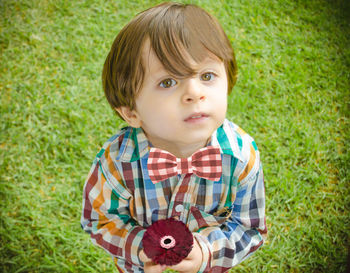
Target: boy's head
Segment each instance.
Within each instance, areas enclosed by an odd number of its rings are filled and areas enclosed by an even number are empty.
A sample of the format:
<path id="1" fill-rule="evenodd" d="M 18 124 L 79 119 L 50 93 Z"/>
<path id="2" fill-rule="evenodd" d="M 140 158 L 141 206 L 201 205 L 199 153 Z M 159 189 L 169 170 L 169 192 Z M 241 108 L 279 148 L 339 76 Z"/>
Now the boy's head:
<path id="1" fill-rule="evenodd" d="M 233 50 L 227 37 L 217 20 L 201 8 L 190 4 L 168 3 L 163 3 L 139 14 L 122 29 L 116 38 L 105 62 L 102 77 L 105 94 L 112 108 L 116 111 L 122 107 L 126 107 L 132 111 L 136 106 L 135 102 L 144 81 L 145 71 L 145 63 L 143 59 L 142 50 L 147 41 L 163 66 L 170 74 L 180 78 L 190 77 L 196 73 L 189 58 L 199 63 L 207 57 L 209 52 L 215 56 L 224 63 L 227 77 L 228 94 L 235 84 L 237 76 L 237 68 Z"/>

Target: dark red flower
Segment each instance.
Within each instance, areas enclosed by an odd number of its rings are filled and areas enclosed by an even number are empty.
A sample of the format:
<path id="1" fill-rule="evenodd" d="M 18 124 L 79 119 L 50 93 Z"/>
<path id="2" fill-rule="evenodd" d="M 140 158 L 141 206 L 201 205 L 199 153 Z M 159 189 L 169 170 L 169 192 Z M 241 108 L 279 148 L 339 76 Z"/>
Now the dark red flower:
<path id="1" fill-rule="evenodd" d="M 171 219 L 160 220 L 155 222 L 149 227 L 147 229 L 142 240 L 144 251 L 147 256 L 153 261 L 158 264 L 165 265 L 173 265 L 177 264 L 187 257 L 191 251 L 193 246 L 193 238 L 192 234 L 184 223 L 180 221 L 170 218 Z"/>

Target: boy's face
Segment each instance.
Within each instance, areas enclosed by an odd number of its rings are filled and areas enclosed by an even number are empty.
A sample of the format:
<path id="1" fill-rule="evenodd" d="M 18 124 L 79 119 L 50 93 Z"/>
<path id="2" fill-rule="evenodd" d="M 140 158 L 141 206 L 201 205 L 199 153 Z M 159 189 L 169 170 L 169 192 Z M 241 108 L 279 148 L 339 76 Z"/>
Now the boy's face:
<path id="1" fill-rule="evenodd" d="M 178 157 L 185 157 L 190 155 L 195 151 L 205 146 L 212 134 L 223 122 L 226 116 L 227 104 L 227 78 L 224 63 L 208 51 L 208 57 L 200 63 L 196 63 L 192 60 L 193 66 L 198 73 L 188 78 L 178 78 L 170 75 L 161 63 L 147 41 L 143 48 L 143 62 L 145 69 L 144 79 L 142 87 L 136 99 L 136 109 L 131 111 L 126 111 L 122 109 L 117 109 L 132 127 L 142 127 L 151 143 L 156 147 L 169 151 Z M 188 60 L 191 60 L 190 55 Z"/>

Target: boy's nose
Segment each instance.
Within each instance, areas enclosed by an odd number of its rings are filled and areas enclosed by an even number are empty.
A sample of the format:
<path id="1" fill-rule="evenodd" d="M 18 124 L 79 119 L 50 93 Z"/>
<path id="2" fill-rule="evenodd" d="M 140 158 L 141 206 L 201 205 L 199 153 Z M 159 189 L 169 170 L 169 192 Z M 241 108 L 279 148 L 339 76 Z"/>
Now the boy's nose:
<path id="1" fill-rule="evenodd" d="M 205 96 L 199 82 L 198 83 L 198 79 L 194 78 L 191 78 L 187 80 L 187 85 L 186 83 L 185 89 L 182 100 L 183 100 L 184 103 L 195 103 L 201 100 L 205 100 Z"/>

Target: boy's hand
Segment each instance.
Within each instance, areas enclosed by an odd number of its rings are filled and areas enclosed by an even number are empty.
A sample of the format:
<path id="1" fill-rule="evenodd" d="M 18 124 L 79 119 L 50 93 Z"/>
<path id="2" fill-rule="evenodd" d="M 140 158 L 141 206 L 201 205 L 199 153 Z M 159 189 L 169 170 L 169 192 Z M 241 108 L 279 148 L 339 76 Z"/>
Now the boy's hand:
<path id="1" fill-rule="evenodd" d="M 180 272 L 181 273 L 197 273 L 202 265 L 203 255 L 201 248 L 198 243 L 194 236 L 194 242 L 193 247 L 191 251 L 187 257 L 178 264 L 168 267 L 172 269 Z"/>
<path id="2" fill-rule="evenodd" d="M 181 273 L 197 273 L 199 270 L 202 264 L 203 256 L 201 248 L 198 243 L 196 239 L 194 238 L 194 242 L 193 247 L 191 251 L 187 257 L 179 263 L 175 265 L 171 266 L 161 265 L 155 263 L 145 255 L 144 251 L 142 249 L 139 255 L 140 260 L 144 263 L 144 272 L 147 273 L 159 273 L 163 272 L 166 268 L 170 268 L 174 270 L 178 271 Z"/>
<path id="3" fill-rule="evenodd" d="M 144 272 L 147 273 L 161 273 L 165 270 L 167 266 L 165 265 L 160 265 L 155 263 L 150 259 L 147 257 L 143 250 L 142 249 L 139 255 L 140 260 L 144 263 Z"/>

